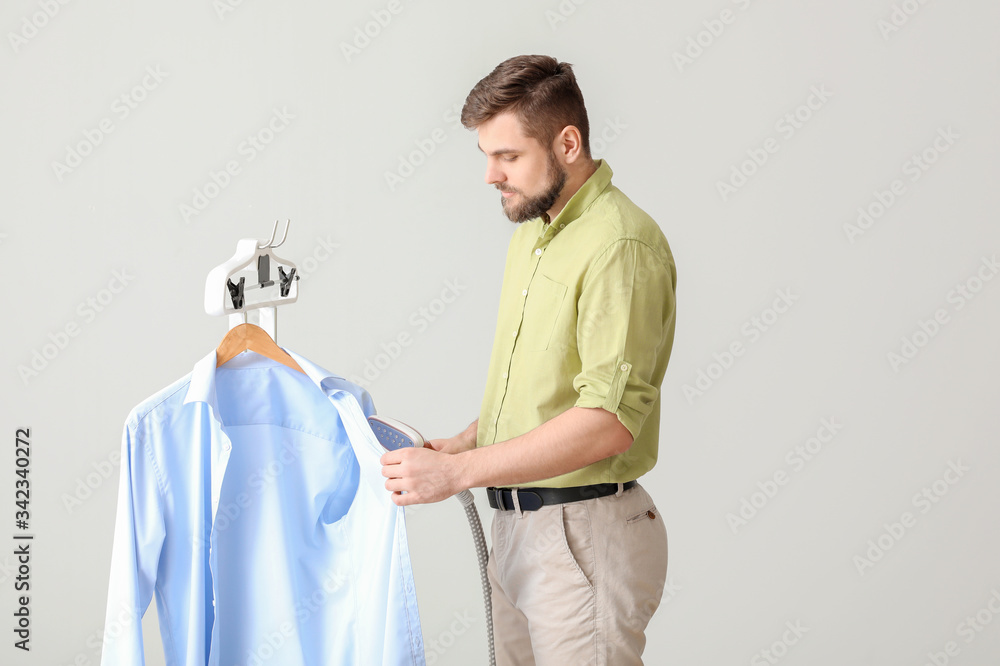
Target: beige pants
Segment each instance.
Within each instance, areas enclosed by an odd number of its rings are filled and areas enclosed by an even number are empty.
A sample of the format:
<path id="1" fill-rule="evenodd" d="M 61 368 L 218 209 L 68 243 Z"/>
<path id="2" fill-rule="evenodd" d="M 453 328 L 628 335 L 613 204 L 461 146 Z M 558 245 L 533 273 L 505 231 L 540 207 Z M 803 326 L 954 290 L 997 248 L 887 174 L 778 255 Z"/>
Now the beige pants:
<path id="1" fill-rule="evenodd" d="M 494 511 L 488 572 L 492 589 L 492 605 L 497 666 L 641 665 L 646 626 L 662 598 L 667 566 L 667 536 L 662 517 L 645 489 L 638 485 L 621 494 L 543 507 L 537 511 Z"/>

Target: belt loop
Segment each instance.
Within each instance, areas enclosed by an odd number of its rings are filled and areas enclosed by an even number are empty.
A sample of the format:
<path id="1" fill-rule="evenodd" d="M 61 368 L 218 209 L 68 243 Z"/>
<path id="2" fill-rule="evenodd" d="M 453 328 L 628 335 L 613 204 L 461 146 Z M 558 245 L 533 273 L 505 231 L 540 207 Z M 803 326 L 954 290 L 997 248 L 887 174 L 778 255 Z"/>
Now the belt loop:
<path id="1" fill-rule="evenodd" d="M 617 483 L 618 488 L 616 494 L 614 496 L 619 497 L 623 494 L 623 490 L 624 484 L 620 482 Z"/>
<path id="2" fill-rule="evenodd" d="M 521 511 L 519 502 L 518 493 L 519 488 L 514 488 L 511 490 L 512 502 L 513 500 L 514 509 L 518 514 L 519 518 L 523 516 L 523 512 Z"/>

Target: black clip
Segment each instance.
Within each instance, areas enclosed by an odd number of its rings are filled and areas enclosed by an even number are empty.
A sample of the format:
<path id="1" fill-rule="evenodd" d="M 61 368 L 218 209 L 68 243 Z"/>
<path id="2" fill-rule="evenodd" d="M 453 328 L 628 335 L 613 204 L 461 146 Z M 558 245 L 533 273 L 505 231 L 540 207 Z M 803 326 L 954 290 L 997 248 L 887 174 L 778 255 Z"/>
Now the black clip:
<path id="1" fill-rule="evenodd" d="M 287 297 L 289 293 L 292 281 L 299 278 L 295 275 L 296 271 L 294 267 L 286 274 L 283 267 L 279 264 L 278 269 L 280 276 L 280 295 L 283 297 Z"/>
<path id="2" fill-rule="evenodd" d="M 258 273 L 258 283 L 261 288 L 271 286 L 275 283 L 270 278 L 270 271 L 269 267 L 270 261 L 270 254 L 263 254 L 258 257 L 258 265 L 257 269 Z"/>
<path id="3" fill-rule="evenodd" d="M 234 284 L 231 279 L 227 279 L 227 286 L 230 294 L 234 309 L 241 310 L 244 306 L 244 289 L 245 277 L 240 277 L 238 284 Z"/>

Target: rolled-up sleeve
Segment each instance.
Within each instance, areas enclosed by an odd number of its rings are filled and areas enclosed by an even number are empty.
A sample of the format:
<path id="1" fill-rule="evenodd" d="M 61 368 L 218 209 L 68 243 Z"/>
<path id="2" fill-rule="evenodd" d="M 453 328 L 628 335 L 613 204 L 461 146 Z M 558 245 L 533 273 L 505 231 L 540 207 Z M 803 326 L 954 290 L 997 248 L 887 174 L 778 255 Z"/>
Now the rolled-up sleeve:
<path id="1" fill-rule="evenodd" d="M 575 407 L 598 407 L 614 413 L 635 439 L 655 403 L 672 345 L 675 308 L 676 273 L 668 259 L 640 240 L 625 238 L 615 240 L 604 249 L 587 271 L 578 301 L 577 346 L 581 362 L 581 370 L 574 379 L 573 386 L 579 395 Z"/>

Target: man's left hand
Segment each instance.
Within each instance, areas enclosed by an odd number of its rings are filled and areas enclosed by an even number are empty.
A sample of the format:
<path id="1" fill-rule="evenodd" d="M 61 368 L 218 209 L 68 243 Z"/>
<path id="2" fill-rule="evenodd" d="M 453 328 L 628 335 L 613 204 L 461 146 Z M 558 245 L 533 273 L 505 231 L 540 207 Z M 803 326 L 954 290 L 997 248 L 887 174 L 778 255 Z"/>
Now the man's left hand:
<path id="1" fill-rule="evenodd" d="M 386 489 L 392 492 L 393 503 L 401 506 L 423 503 L 434 503 L 456 494 L 466 489 L 461 484 L 458 473 L 458 455 L 444 453 L 428 448 L 401 448 L 384 454 L 380 459 L 382 466 L 382 475 L 388 478 L 385 484 Z"/>

